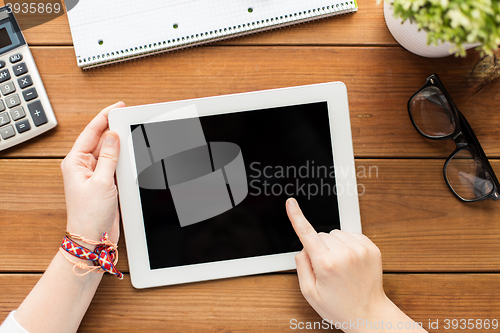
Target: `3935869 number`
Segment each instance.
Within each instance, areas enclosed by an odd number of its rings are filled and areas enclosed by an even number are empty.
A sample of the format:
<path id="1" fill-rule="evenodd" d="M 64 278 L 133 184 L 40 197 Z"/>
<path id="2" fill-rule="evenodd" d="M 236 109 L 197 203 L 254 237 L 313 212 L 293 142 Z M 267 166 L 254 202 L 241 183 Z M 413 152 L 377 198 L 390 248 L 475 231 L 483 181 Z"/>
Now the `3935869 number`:
<path id="1" fill-rule="evenodd" d="M 38 3 L 32 2 L 30 3 L 5 3 L 10 8 L 7 10 L 9 14 L 13 12 L 16 14 L 22 13 L 23 14 L 59 14 L 62 9 L 60 3 Z"/>
<path id="2" fill-rule="evenodd" d="M 455 330 L 457 329 L 466 330 L 491 329 L 495 330 L 499 327 L 499 323 L 498 319 L 444 319 L 444 329 L 451 329 Z"/>

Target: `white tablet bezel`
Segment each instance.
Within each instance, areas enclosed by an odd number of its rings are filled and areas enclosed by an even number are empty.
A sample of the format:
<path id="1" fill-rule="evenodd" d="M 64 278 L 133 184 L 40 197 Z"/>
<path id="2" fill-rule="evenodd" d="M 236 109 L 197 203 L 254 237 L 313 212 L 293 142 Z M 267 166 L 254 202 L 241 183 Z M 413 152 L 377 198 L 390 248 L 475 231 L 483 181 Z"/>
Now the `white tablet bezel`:
<path id="1" fill-rule="evenodd" d="M 108 115 L 110 129 L 117 132 L 120 138 L 121 148 L 116 174 L 119 193 L 121 213 L 126 241 L 132 285 L 136 288 L 143 288 L 231 277 L 295 269 L 295 252 L 264 256 L 150 270 L 149 263 L 146 236 L 144 228 L 139 190 L 136 180 L 135 160 L 133 154 L 130 125 L 151 122 L 151 119 L 171 120 L 193 117 L 179 115 L 179 112 L 170 112 L 194 105 L 200 117 L 205 116 L 279 107 L 327 101 L 337 186 L 351 189 L 337 194 L 341 229 L 352 232 L 361 232 L 361 226 L 349 113 L 346 86 L 341 82 L 327 83 L 212 97 L 114 109 Z"/>

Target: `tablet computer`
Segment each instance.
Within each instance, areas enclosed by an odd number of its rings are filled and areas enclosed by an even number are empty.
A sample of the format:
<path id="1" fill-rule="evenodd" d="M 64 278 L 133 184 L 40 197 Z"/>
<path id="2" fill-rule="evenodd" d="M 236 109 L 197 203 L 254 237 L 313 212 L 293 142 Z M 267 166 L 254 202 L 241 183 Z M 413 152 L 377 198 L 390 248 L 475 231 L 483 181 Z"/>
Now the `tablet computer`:
<path id="1" fill-rule="evenodd" d="M 340 82 L 328 83 L 115 109 L 109 113 L 109 125 L 120 137 L 121 147 L 116 176 L 132 283 L 135 288 L 142 288 L 295 269 L 294 255 L 303 248 L 286 215 L 285 202 L 290 196 L 297 199 L 305 215 L 317 231 L 328 232 L 335 229 L 361 233 L 361 228 L 346 86 Z"/>

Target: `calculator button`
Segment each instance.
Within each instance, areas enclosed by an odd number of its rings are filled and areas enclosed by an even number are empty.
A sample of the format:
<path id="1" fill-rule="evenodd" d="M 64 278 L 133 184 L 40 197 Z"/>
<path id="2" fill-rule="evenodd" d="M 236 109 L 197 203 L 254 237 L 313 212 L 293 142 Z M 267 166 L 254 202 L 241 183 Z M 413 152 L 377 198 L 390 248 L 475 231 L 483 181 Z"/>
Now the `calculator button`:
<path id="1" fill-rule="evenodd" d="M 32 117 L 34 123 L 37 127 L 44 124 L 48 122 L 48 121 L 41 103 L 39 100 L 36 101 L 30 104 L 28 104 L 28 108 Z"/>
<path id="2" fill-rule="evenodd" d="M 10 123 L 10 119 L 7 112 L 3 112 L 5 113 L 0 113 L 0 127 L 5 125 L 9 123 Z"/>
<path id="3" fill-rule="evenodd" d="M 11 78 L 10 73 L 8 70 L 9 69 L 5 69 L 0 71 L 0 83 L 4 82 L 10 79 Z"/>
<path id="4" fill-rule="evenodd" d="M 16 91 L 16 89 L 14 85 L 13 81 L 9 81 L 9 82 L 1 84 L 0 87 L 0 89 L 3 95 L 5 96 Z"/>
<path id="5" fill-rule="evenodd" d="M 20 134 L 29 130 L 30 130 L 31 127 L 29 123 L 28 119 L 26 119 L 15 123 L 18 133 L 20 133 Z"/>
<path id="6" fill-rule="evenodd" d="M 16 76 L 19 76 L 24 74 L 28 72 L 28 70 L 25 62 L 23 62 L 17 65 L 12 67 L 13 70 Z"/>
<path id="7" fill-rule="evenodd" d="M 23 95 L 26 102 L 30 101 L 38 97 L 36 89 L 34 87 L 23 91 Z"/>
<path id="8" fill-rule="evenodd" d="M 25 117 L 25 113 L 23 108 L 22 106 L 11 110 L 10 111 L 10 115 L 13 121 L 15 121 L 17 120 Z"/>
<path id="9" fill-rule="evenodd" d="M 5 67 L 6 64 L 4 60 L 0 60 L 0 69 L 4 67 Z"/>
<path id="10" fill-rule="evenodd" d="M 16 63 L 22 60 L 23 58 L 22 54 L 18 53 L 19 54 L 11 55 L 9 59 L 11 63 Z"/>
<path id="11" fill-rule="evenodd" d="M 0 112 L 5 110 L 5 106 L 2 100 L 0 100 Z"/>
<path id="12" fill-rule="evenodd" d="M 18 83 L 21 89 L 23 89 L 32 85 L 33 83 L 33 82 L 30 75 L 28 75 L 18 79 Z"/>
<path id="13" fill-rule="evenodd" d="M 15 136 L 15 133 L 12 125 L 7 126 L 2 128 L 0 128 L 0 134 L 4 140 L 12 137 Z"/>
<path id="14" fill-rule="evenodd" d="M 19 98 L 18 94 L 15 94 L 5 98 L 5 101 L 8 107 L 11 108 L 12 108 L 20 104 L 21 103 Z"/>

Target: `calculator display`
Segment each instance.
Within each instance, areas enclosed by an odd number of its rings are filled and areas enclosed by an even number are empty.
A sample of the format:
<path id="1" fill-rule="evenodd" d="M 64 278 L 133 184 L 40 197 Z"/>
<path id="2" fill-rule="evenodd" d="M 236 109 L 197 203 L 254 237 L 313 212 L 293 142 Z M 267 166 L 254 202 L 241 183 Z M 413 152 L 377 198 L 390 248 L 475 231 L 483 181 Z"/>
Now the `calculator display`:
<path id="1" fill-rule="evenodd" d="M 10 38 L 6 28 L 5 27 L 0 29 L 0 48 L 3 48 L 12 44 L 12 42 Z"/>
<path id="2" fill-rule="evenodd" d="M 0 12 L 0 54 L 3 54 L 20 46 L 26 44 L 23 37 L 19 27 L 16 22 L 11 21 L 8 17 L 4 18 L 4 14 Z"/>

